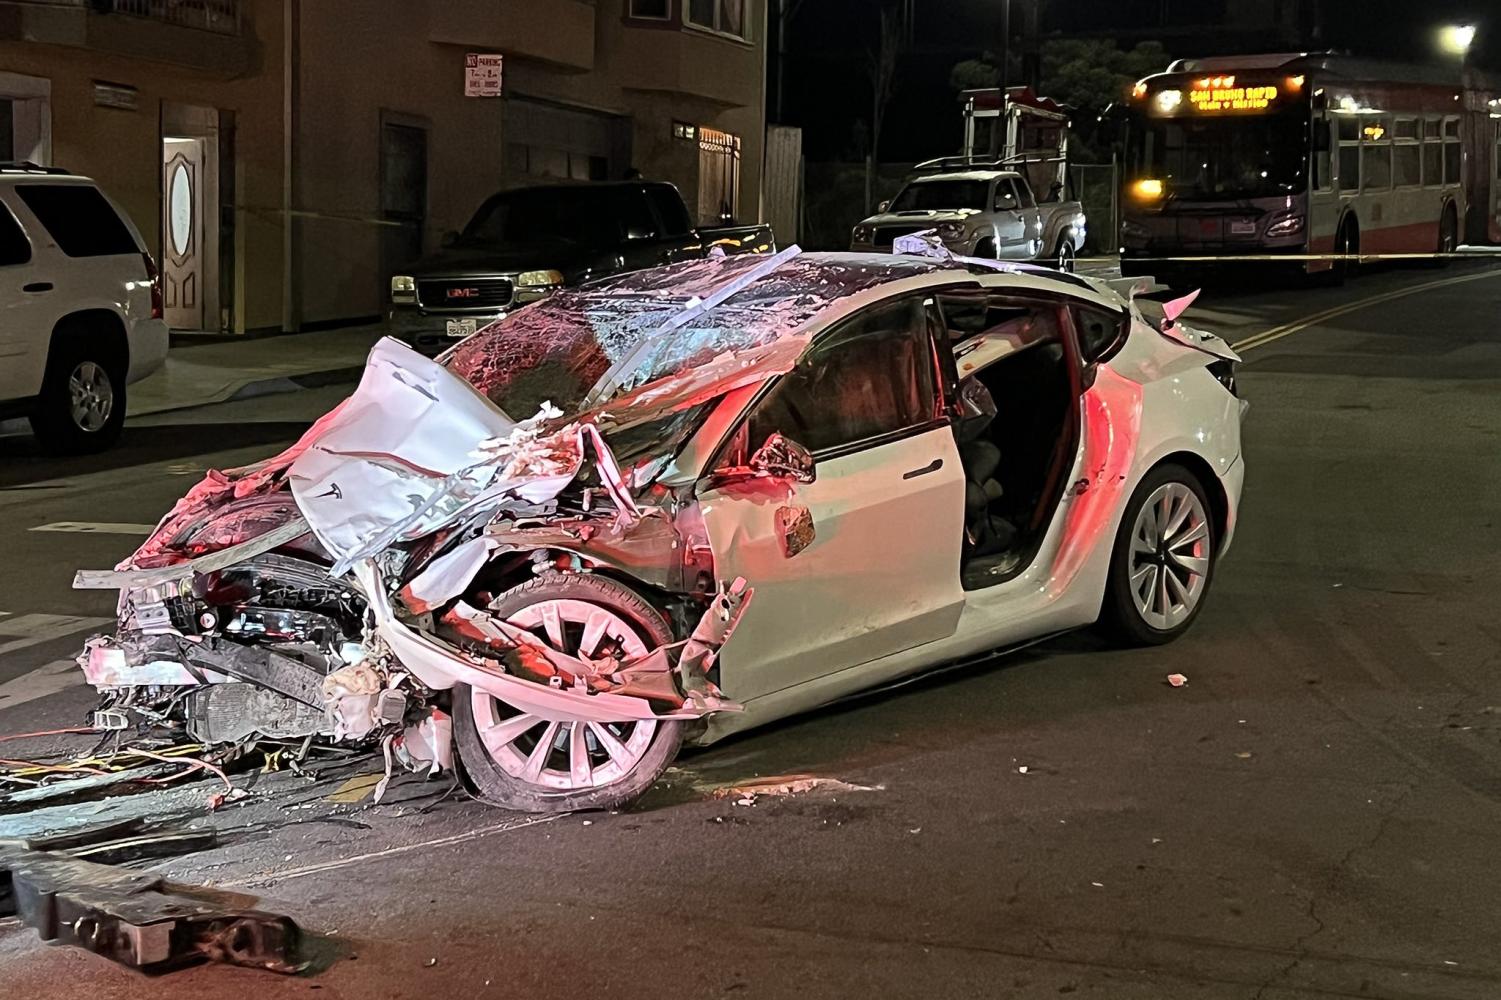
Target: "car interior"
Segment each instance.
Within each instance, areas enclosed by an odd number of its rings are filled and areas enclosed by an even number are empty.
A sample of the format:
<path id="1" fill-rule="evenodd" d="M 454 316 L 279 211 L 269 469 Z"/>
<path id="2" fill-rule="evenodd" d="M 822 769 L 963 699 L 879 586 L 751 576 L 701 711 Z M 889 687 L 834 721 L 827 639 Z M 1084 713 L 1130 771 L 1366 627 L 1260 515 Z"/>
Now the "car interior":
<path id="1" fill-rule="evenodd" d="M 964 589 L 978 589 L 1011 580 L 1032 561 L 1059 500 L 1078 441 L 1078 366 L 1064 338 L 1064 309 L 1055 305 L 977 294 L 940 298 L 940 307 L 955 348 L 961 416 L 956 425 L 957 443 L 966 478 L 965 533 L 961 571 Z"/>

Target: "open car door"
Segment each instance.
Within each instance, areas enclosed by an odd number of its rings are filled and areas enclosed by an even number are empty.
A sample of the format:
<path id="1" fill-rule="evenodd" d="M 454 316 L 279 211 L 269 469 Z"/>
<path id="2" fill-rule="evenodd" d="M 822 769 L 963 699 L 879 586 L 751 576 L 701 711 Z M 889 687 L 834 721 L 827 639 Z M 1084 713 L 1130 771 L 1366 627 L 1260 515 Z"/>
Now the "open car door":
<path id="1" fill-rule="evenodd" d="M 772 383 L 753 401 L 698 492 L 719 577 L 754 580 L 755 597 L 720 657 L 720 686 L 729 696 L 743 702 L 951 635 L 965 600 L 958 574 L 963 536 L 964 480 L 950 422 L 944 412 L 938 364 L 922 298 L 914 296 L 876 304 L 812 343 L 793 370 Z M 751 455 L 776 433 L 805 447 L 814 458 L 813 480 L 746 474 Z"/>

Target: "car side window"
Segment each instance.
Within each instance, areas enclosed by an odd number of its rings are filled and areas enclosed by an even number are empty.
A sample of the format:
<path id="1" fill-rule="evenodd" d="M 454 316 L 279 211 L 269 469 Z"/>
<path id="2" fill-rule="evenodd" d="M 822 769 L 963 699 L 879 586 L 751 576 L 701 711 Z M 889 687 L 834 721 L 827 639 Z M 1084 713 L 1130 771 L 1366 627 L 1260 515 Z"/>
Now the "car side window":
<path id="1" fill-rule="evenodd" d="M 936 367 L 926 314 L 920 298 L 913 297 L 873 307 L 817 343 L 758 403 L 746 423 L 746 445 L 752 452 L 773 433 L 780 433 L 817 454 L 843 448 L 926 424 L 939 417 Z"/>
<path id="2" fill-rule="evenodd" d="M 1091 307 L 1077 306 L 1072 309 L 1074 323 L 1078 337 L 1081 356 L 1085 364 L 1098 361 L 1112 353 L 1122 340 L 1125 330 L 1126 318 L 1120 313 Z"/>
<path id="3" fill-rule="evenodd" d="M 15 190 L 21 199 L 42 224 L 65 255 L 74 258 L 131 254 L 137 256 L 142 252 L 130 231 L 101 192 L 92 186 L 81 184 L 40 184 L 18 184 Z"/>
<path id="4" fill-rule="evenodd" d="M 995 210 L 1015 210 L 1018 206 L 1015 192 L 1009 179 L 1003 179 L 996 182 L 995 197 Z"/>
<path id="5" fill-rule="evenodd" d="M 1022 208 L 1032 208 L 1036 207 L 1036 202 L 1032 194 L 1031 188 L 1025 180 L 1017 180 L 1013 182 L 1019 195 L 1019 202 Z"/>
<path id="6" fill-rule="evenodd" d="M 0 267 L 23 264 L 31 260 L 31 245 L 24 231 L 8 207 L 0 203 Z"/>
<path id="7" fill-rule="evenodd" d="M 614 193 L 614 208 L 626 240 L 654 239 L 658 234 L 658 227 L 650 206 L 642 191 L 629 188 L 619 188 Z"/>
<path id="8" fill-rule="evenodd" d="M 690 232 L 691 226 L 686 209 L 680 197 L 675 196 L 671 190 L 657 185 L 646 188 L 647 195 L 659 219 L 663 236 L 683 236 Z"/>

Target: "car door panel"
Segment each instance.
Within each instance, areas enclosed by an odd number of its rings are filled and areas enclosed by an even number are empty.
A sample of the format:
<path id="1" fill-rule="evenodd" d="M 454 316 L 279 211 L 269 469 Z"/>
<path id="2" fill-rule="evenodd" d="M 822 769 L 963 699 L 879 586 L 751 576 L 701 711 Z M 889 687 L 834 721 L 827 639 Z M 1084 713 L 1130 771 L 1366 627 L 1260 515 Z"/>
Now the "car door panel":
<path id="1" fill-rule="evenodd" d="M 996 248 L 998 257 L 1005 259 L 1014 259 L 1024 256 L 1027 239 L 1027 223 L 1010 180 L 1004 177 L 996 181 L 994 197 L 994 215 L 997 234 Z"/>
<path id="2" fill-rule="evenodd" d="M 719 660 L 721 688 L 741 702 L 948 636 L 954 631 L 965 599 L 958 575 L 963 534 L 964 478 L 951 428 L 945 423 L 893 441 L 818 462 L 814 483 L 714 487 L 699 496 L 720 578 L 742 576 L 753 583 L 755 596 Z M 811 514 L 813 541 L 788 557 L 781 527 L 799 507 Z"/>

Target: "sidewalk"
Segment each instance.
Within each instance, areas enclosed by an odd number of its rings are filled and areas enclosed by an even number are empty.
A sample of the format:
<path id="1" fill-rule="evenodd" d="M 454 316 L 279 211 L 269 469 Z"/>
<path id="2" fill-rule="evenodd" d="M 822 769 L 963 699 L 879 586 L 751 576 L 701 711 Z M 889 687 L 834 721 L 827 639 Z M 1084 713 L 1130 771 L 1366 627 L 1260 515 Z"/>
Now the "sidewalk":
<path id="1" fill-rule="evenodd" d="M 374 343 L 384 334 L 380 324 L 333 330 L 199 345 L 173 347 L 168 354 L 164 368 L 130 387 L 127 414 L 133 417 L 336 383 L 356 380 Z"/>

